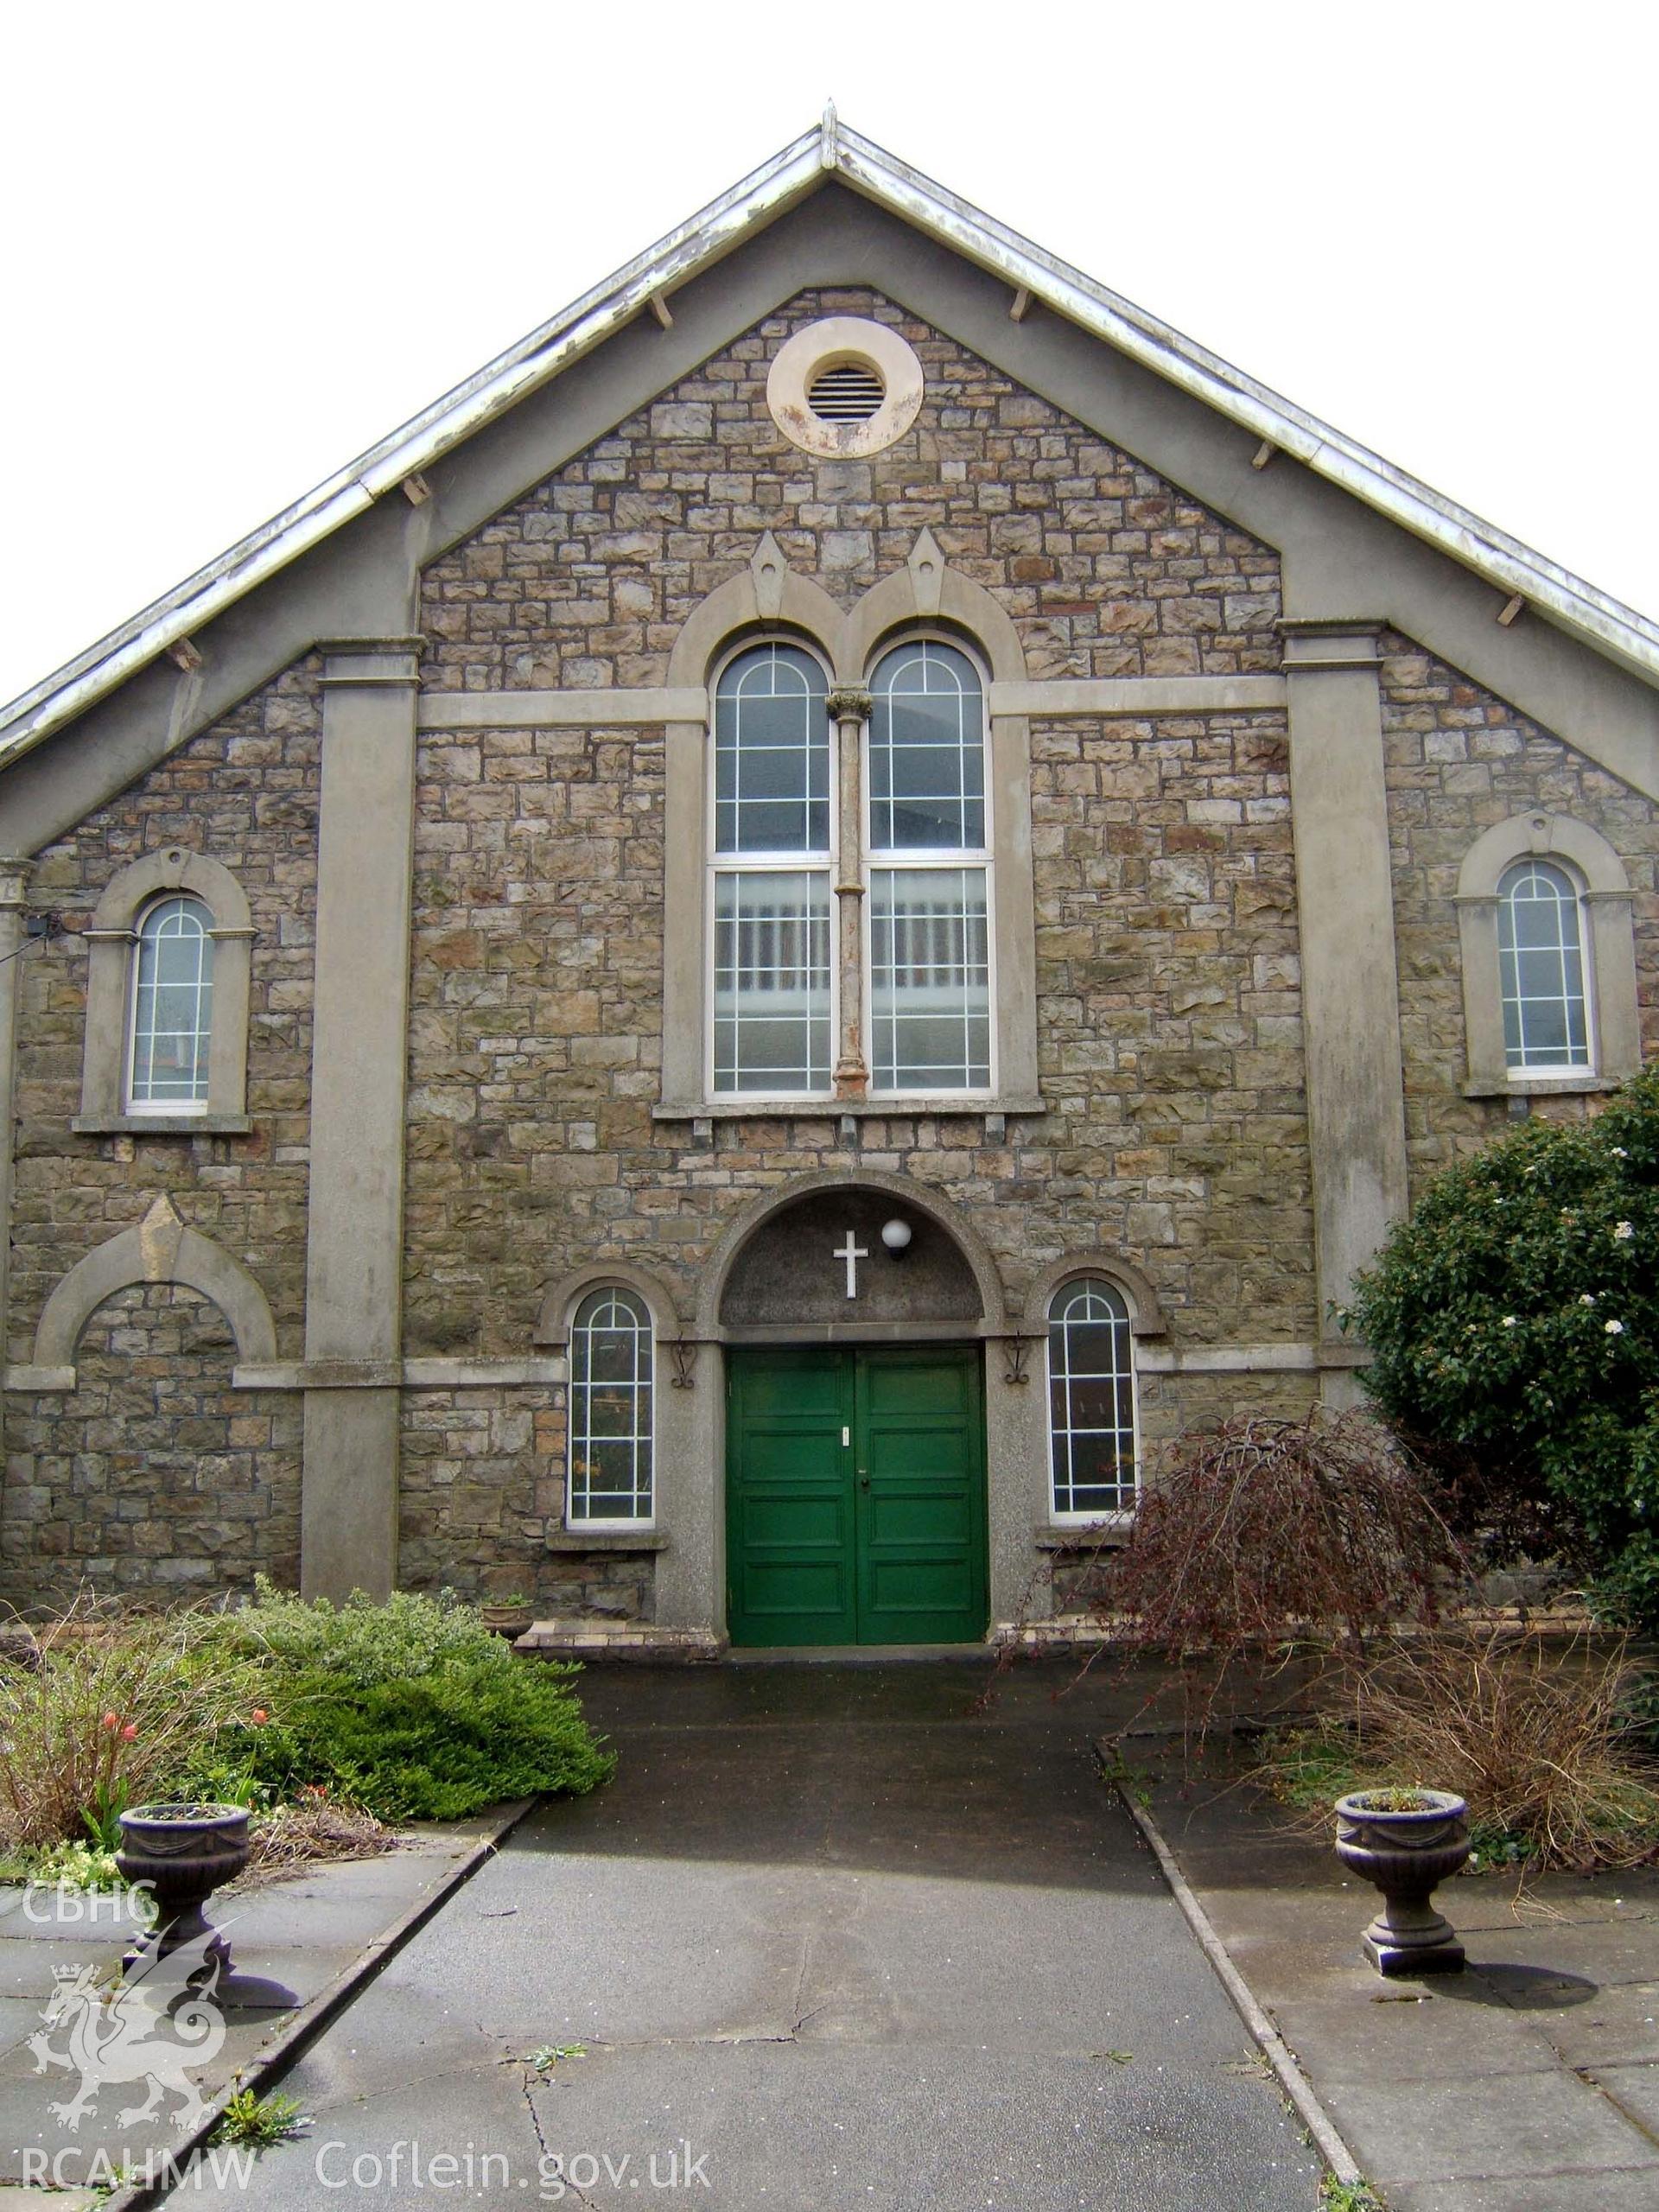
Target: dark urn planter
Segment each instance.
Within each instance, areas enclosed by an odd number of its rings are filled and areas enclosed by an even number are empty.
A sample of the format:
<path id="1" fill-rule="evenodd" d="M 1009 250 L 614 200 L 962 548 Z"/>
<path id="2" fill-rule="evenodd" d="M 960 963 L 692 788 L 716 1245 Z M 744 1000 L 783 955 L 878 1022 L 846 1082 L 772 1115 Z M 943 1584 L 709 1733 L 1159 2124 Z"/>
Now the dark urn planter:
<path id="1" fill-rule="evenodd" d="M 1383 1895 L 1383 1908 L 1365 1930 L 1362 1948 L 1380 1974 L 1389 1977 L 1459 1971 L 1465 1964 L 1465 1952 L 1448 1922 L 1432 1906 L 1431 1897 L 1437 1885 L 1459 1870 L 1471 1853 L 1464 1799 L 1451 1793 L 1429 1789 L 1378 1789 L 1351 1793 L 1337 1801 L 1337 1853 L 1344 1866 L 1375 1884 Z"/>
<path id="2" fill-rule="evenodd" d="M 128 1883 L 149 1885 L 157 1906 L 157 1921 L 149 1936 L 123 1961 L 129 1970 L 137 1957 L 157 1958 L 184 1946 L 200 1948 L 205 1961 L 216 1961 L 223 1976 L 230 1972 L 229 1947 L 204 1916 L 202 1906 L 210 1893 L 243 1872 L 249 1855 L 247 1809 L 213 1802 L 156 1802 L 121 1813 L 122 1843 L 115 1863 Z"/>

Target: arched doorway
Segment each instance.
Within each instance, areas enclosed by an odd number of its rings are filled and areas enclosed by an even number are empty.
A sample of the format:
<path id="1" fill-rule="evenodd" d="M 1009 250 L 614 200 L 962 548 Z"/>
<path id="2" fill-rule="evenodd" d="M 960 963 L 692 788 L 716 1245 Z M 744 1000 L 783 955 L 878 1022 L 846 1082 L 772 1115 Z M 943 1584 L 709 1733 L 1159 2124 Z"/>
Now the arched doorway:
<path id="1" fill-rule="evenodd" d="M 977 1271 L 934 1211 L 886 1189 L 842 1183 L 810 1191 L 771 1212 L 741 1247 L 726 1274 L 718 1319 L 727 1349 L 727 1624 L 735 1645 L 946 1644 L 982 1640 L 988 1621 L 984 1386 L 981 1340 L 987 1317 Z"/>

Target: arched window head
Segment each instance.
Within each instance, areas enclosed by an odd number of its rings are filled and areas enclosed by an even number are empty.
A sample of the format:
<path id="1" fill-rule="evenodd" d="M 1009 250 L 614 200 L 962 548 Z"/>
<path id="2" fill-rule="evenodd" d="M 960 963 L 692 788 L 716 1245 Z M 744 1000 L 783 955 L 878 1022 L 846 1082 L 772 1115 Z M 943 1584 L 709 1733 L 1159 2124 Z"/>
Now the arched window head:
<path id="1" fill-rule="evenodd" d="M 984 700 L 978 671 L 965 652 L 934 639 L 917 638 L 887 652 L 873 672 L 869 750 L 869 867 L 870 1083 L 873 1092 L 938 1093 L 988 1090 L 992 1080 L 990 978 L 992 899 L 987 825 Z M 881 861 L 901 854 L 906 864 L 886 867 Z"/>
<path id="2" fill-rule="evenodd" d="M 946 644 L 925 638 L 902 645 L 883 658 L 873 676 L 869 753 L 871 843 L 875 851 L 981 851 L 986 843 L 984 704 L 979 674 L 965 653 Z"/>
<path id="3" fill-rule="evenodd" d="M 1049 1305 L 1048 1354 L 1052 1514 L 1056 1521 L 1074 1522 L 1133 1511 L 1138 1491 L 1132 1342 L 1128 1309 L 1120 1292 L 1103 1276 L 1074 1277 L 1057 1289 Z"/>
<path id="4" fill-rule="evenodd" d="M 1562 867 L 1534 855 L 1508 868 L 1498 885 L 1498 936 L 1500 984 L 1507 1065 L 1515 1071 L 1531 1072 L 1587 1069 L 1592 1065 L 1580 891 Z"/>
<path id="5" fill-rule="evenodd" d="M 126 1103 L 131 1112 L 206 1112 L 208 1104 L 214 945 L 212 915 L 201 901 L 186 894 L 158 899 L 141 915 L 137 931 Z"/>
<path id="6" fill-rule="evenodd" d="M 246 1134 L 253 1126 L 245 1114 L 253 928 L 248 899 L 233 874 L 219 862 L 181 845 L 152 851 L 118 872 L 108 883 L 81 937 L 88 953 L 86 1022 L 80 1111 L 72 1126 L 79 1135 Z"/>
<path id="7" fill-rule="evenodd" d="M 1595 828 L 1576 818 L 1538 810 L 1491 825 L 1471 843 L 1459 869 L 1457 895 L 1468 1076 L 1464 1092 L 1473 1098 L 1608 1090 L 1637 1073 L 1642 1064 L 1632 888 L 1619 854 Z"/>
<path id="8" fill-rule="evenodd" d="M 830 1088 L 835 987 L 831 955 L 831 874 L 830 741 L 824 670 L 811 654 L 787 642 L 772 641 L 743 651 L 727 664 L 715 684 L 712 879 L 713 1010 L 710 1081 L 715 1093 L 812 1094 Z"/>
<path id="9" fill-rule="evenodd" d="M 571 1526 L 638 1525 L 653 1516 L 653 1350 L 652 1319 L 642 1298 L 619 1285 L 590 1291 L 577 1308 L 569 1337 L 569 1451 L 567 1520 Z"/>
<path id="10" fill-rule="evenodd" d="M 773 641 L 741 653 L 722 671 L 715 691 L 715 850 L 721 856 L 775 854 L 828 855 L 830 849 L 830 742 L 824 671 L 811 654 L 785 643 Z"/>

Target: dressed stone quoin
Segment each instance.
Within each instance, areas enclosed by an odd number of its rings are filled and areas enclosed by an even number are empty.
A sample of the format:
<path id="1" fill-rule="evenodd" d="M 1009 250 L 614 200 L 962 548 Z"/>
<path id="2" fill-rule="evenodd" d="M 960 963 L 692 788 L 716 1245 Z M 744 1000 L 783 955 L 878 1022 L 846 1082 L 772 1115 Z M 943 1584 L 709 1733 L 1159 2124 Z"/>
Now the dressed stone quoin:
<path id="1" fill-rule="evenodd" d="M 533 1645 L 972 1644 L 1054 1604 L 1044 1566 L 1125 1530 L 1167 1439 L 1228 1413 L 1351 1402 L 1363 1353 L 1339 1325 L 1351 1281 L 1426 1176 L 1528 1113 L 1576 1117 L 1637 1068 L 1659 1020 L 1659 628 L 1388 465 L 830 118 L 629 266 L 0 715 L 0 1199 L 7 1356 L 0 1596 L 30 1602 L 79 1582 L 145 1597 L 246 1589 L 257 1571 L 325 1595 L 442 1586 L 528 1611 Z"/>

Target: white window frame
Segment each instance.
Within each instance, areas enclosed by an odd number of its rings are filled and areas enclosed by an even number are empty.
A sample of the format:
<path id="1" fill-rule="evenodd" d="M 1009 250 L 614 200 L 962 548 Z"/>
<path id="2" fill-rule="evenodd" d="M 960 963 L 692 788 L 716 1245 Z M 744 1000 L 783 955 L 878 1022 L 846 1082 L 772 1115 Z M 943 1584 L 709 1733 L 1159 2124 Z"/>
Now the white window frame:
<path id="1" fill-rule="evenodd" d="M 216 947 L 212 910 L 197 893 L 173 888 L 149 900 L 135 918 L 128 1007 L 125 1026 L 122 1096 L 124 1113 L 133 1116 L 205 1116 L 210 1111 L 212 1084 L 212 1039 L 216 1007 L 213 993 Z M 201 1066 L 201 1095 L 195 1098 L 140 1098 L 137 1094 L 139 1028 L 139 1004 L 147 928 L 164 908 L 175 905 L 188 906 L 200 911 L 207 976 L 207 1020 L 205 1031 L 199 1026 L 193 1033 L 199 1039 L 197 1057 Z M 198 1016 L 203 993 L 197 988 Z"/>
<path id="2" fill-rule="evenodd" d="M 1570 911 L 1576 939 L 1586 1054 L 1584 1061 L 1561 1060 L 1516 1063 L 1509 1057 L 1507 1024 L 1505 1029 L 1505 1064 L 1513 1077 L 1539 1078 L 1593 1079 L 1598 1074 L 1594 978 L 1590 934 L 1586 926 L 1585 886 L 1580 872 L 1556 855 L 1526 854 L 1509 862 L 1497 885 L 1499 923 L 1499 1014 L 1506 1014 L 1509 1002 L 1503 991 L 1503 918 L 1505 906 L 1514 907 L 1513 893 L 1506 895 L 1504 885 L 1521 869 L 1549 870 L 1564 880 L 1571 894 Z M 1564 993 L 1562 1004 L 1571 1003 Z"/>
<path id="3" fill-rule="evenodd" d="M 703 900 L 703 1079 L 705 1096 L 713 1102 L 753 1106 L 760 1113 L 774 1105 L 818 1104 L 833 1098 L 836 1039 L 839 1033 L 842 994 L 835 887 L 839 866 L 839 733 L 833 717 L 825 716 L 828 741 L 828 843 L 826 852 L 723 855 L 719 853 L 716 722 L 720 685 L 730 666 L 747 654 L 768 644 L 786 645 L 813 659 L 823 675 L 826 694 L 833 686 L 833 675 L 823 655 L 813 642 L 787 632 L 771 632 L 735 640 L 710 672 L 704 799 L 706 830 Z M 830 954 L 829 1062 L 823 1088 L 790 1090 L 721 1090 L 716 1088 L 715 1049 L 718 952 L 717 886 L 722 874 L 821 874 L 827 883 Z"/>
<path id="4" fill-rule="evenodd" d="M 1056 1528 L 1112 1529 L 1132 1525 L 1142 1496 L 1142 1462 L 1135 1342 L 1135 1304 L 1103 1268 L 1084 1266 L 1068 1274 L 1049 1289 L 1044 1308 L 1046 1324 L 1043 1344 L 1047 1480 L 1047 1506 L 1050 1525 Z M 1115 1296 L 1122 1309 L 1122 1326 L 1128 1348 L 1126 1375 L 1129 1411 L 1134 1504 L 1103 1510 L 1060 1510 L 1057 1503 L 1058 1486 L 1053 1404 L 1052 1333 L 1056 1307 L 1084 1284 L 1101 1284 Z"/>
<path id="5" fill-rule="evenodd" d="M 906 1101 L 923 1098 L 959 1100 L 969 1109 L 995 1097 L 1000 1084 L 995 795 L 988 706 L 990 675 L 980 655 L 962 638 L 922 626 L 886 639 L 870 662 L 868 682 L 874 699 L 874 677 L 887 658 L 911 645 L 931 643 L 950 647 L 971 664 L 979 684 L 983 839 L 979 849 L 901 848 L 875 849 L 873 839 L 873 778 L 869 772 L 869 725 L 865 728 L 860 784 L 862 904 L 861 997 L 865 1061 L 871 1072 L 868 1096 L 901 1110 Z M 985 1086 L 884 1090 L 876 1087 L 873 959 L 874 877 L 877 872 L 982 869 L 985 882 L 988 969 L 988 1081 Z"/>
<path id="6" fill-rule="evenodd" d="M 569 1534 L 645 1533 L 656 1529 L 658 1504 L 658 1471 L 657 1464 L 659 1328 L 651 1301 L 630 1282 L 608 1280 L 586 1284 L 572 1306 L 568 1335 L 567 1425 L 564 1526 Z M 649 1515 L 588 1516 L 576 1514 L 575 1471 L 578 1439 L 576 1422 L 578 1342 L 583 1333 L 582 1314 L 594 1299 L 625 1297 L 643 1313 L 649 1363 L 649 1427 L 646 1434 L 651 1503 Z M 632 1440 L 638 1452 L 637 1399 L 636 1424 Z M 591 1380 L 584 1387 L 591 1393 Z"/>
<path id="7" fill-rule="evenodd" d="M 1640 1071 L 1642 1058 L 1631 888 L 1620 856 L 1599 830 L 1573 817 L 1535 810 L 1495 824 L 1476 839 L 1461 863 L 1455 898 L 1459 925 L 1467 1071 L 1463 1093 L 1472 1099 L 1568 1095 L 1611 1090 Z M 1530 858 L 1550 861 L 1580 886 L 1579 909 L 1590 1065 L 1524 1071 L 1509 1065 L 1503 1015 L 1499 948 L 1499 886 L 1513 864 Z"/>
<path id="8" fill-rule="evenodd" d="M 231 870 L 205 855 L 181 846 L 168 846 L 127 866 L 111 880 L 80 938 L 88 954 L 86 1016 L 80 1108 L 71 1127 L 79 1135 L 242 1135 L 253 1128 L 246 1110 L 253 928 L 248 899 Z M 153 908 L 172 897 L 189 898 L 206 908 L 214 953 L 206 1101 L 132 1102 L 139 927 Z"/>

